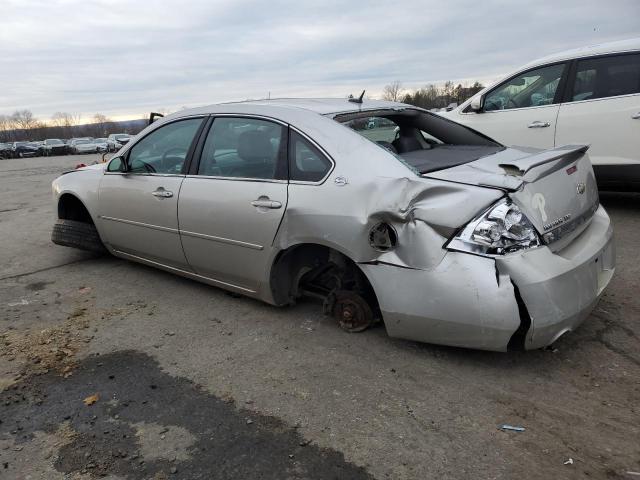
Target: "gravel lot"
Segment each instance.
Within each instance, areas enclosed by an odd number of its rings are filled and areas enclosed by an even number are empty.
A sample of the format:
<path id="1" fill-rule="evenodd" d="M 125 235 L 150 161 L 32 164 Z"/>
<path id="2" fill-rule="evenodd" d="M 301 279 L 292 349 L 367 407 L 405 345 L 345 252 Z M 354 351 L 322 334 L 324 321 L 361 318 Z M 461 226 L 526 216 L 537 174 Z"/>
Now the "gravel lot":
<path id="1" fill-rule="evenodd" d="M 553 350 L 501 354 L 442 347 L 389 339 L 382 327 L 352 336 L 341 331 L 312 301 L 282 310 L 140 265 L 109 257 L 96 257 L 52 244 L 49 239 L 54 219 L 49 182 L 63 171 L 97 156 L 0 160 L 0 406 L 0 478 L 85 479 L 101 476 L 114 479 L 173 478 L 462 479 L 639 478 L 626 472 L 640 472 L 640 261 L 640 194 L 602 194 L 602 201 L 612 217 L 616 233 L 618 270 L 598 307 L 578 331 L 562 338 Z M 524 432 L 499 431 L 503 423 L 527 427 Z"/>

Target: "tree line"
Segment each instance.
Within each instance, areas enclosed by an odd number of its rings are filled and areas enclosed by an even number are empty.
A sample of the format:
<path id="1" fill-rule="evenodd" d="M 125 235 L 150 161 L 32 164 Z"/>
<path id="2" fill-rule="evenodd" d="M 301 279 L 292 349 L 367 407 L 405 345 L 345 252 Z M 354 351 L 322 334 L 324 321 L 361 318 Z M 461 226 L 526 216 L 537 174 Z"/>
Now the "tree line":
<path id="1" fill-rule="evenodd" d="M 88 123 L 82 123 L 80 115 L 63 112 L 55 112 L 47 122 L 36 118 L 29 109 L 15 111 L 12 115 L 0 115 L 0 142 L 5 143 L 17 141 L 43 140 L 47 138 L 55 138 L 66 139 L 76 137 L 93 137 L 97 138 L 104 137 L 111 133 L 123 133 L 136 134 L 145 126 L 145 121 L 133 122 L 115 122 L 101 113 L 94 114 Z M 125 129 L 122 128 L 125 123 L 127 124 Z"/>
<path id="2" fill-rule="evenodd" d="M 393 101 L 397 101 L 428 109 L 439 108 L 444 108 L 453 103 L 460 104 L 484 88 L 484 85 L 477 81 L 470 85 L 466 85 L 460 84 L 456 85 L 452 82 L 448 81 L 439 86 L 434 84 L 428 84 L 423 87 L 412 90 L 405 90 L 399 80 L 385 86 L 383 90 L 383 99 Z"/>
<path id="3" fill-rule="evenodd" d="M 48 138 L 59 138 L 63 139 L 88 136 L 93 137 L 105 137 L 110 133 L 123 133 L 136 134 L 146 125 L 145 120 L 129 122 L 115 122 L 101 113 L 94 114 L 89 123 L 81 123 L 81 115 L 64 112 L 55 112 L 49 120 L 45 121 L 36 118 L 29 109 L 15 111 L 12 115 L 0 115 L 0 142 L 6 142 L 36 140 L 42 140 Z M 411 90 L 403 88 L 401 82 L 396 81 L 384 86 L 382 97 L 386 100 L 397 101 L 417 106 L 425 109 L 444 108 L 453 103 L 460 104 L 485 87 L 477 81 L 470 85 L 457 84 L 448 81 L 441 85 L 428 84 L 420 88 Z"/>

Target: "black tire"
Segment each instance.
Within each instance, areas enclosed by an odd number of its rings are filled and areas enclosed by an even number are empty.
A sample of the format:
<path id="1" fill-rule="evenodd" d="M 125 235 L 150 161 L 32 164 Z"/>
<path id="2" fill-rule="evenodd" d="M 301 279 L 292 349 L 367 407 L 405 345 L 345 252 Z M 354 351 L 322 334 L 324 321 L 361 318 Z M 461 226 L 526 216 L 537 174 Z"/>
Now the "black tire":
<path id="1" fill-rule="evenodd" d="M 61 245 L 88 251 L 99 254 L 105 254 L 107 251 L 103 244 L 95 227 L 93 224 L 71 220 L 66 220 L 62 219 L 57 221 L 53 228 L 51 239 L 53 243 Z"/>

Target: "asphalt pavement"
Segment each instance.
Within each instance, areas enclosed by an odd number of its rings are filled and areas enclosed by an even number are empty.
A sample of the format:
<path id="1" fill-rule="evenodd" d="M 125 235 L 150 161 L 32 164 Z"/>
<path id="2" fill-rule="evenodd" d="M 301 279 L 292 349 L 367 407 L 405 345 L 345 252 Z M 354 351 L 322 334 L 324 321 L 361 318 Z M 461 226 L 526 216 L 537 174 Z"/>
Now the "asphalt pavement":
<path id="1" fill-rule="evenodd" d="M 616 234 L 617 272 L 595 311 L 577 331 L 563 337 L 552 349 L 504 354 L 444 347 L 390 339 L 381 326 L 359 334 L 347 334 L 312 301 L 281 309 L 141 265 L 107 256 L 99 257 L 52 244 L 49 237 L 55 217 L 49 183 L 62 171 L 97 159 L 96 155 L 0 160 L 0 478 L 17 479 L 110 478 L 263 479 L 460 479 L 639 478 L 627 472 L 640 472 L 640 261 L 640 194 L 602 194 L 600 199 L 612 218 Z M 524 431 L 500 431 L 502 423 L 524 427 Z"/>

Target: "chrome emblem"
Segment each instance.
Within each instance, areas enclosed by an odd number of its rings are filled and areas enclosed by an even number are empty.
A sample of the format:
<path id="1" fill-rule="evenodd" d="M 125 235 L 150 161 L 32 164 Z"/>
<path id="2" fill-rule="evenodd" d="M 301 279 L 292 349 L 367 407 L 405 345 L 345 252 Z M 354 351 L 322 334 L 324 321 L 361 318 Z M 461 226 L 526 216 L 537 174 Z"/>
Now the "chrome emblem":
<path id="1" fill-rule="evenodd" d="M 543 229 L 546 231 L 554 228 L 564 223 L 565 223 L 571 219 L 571 214 L 567 214 L 547 224 L 543 225 Z"/>
<path id="2" fill-rule="evenodd" d="M 581 183 L 577 183 L 576 188 L 577 193 L 580 194 L 584 194 L 586 187 L 584 183 L 580 182 Z"/>
<path id="3" fill-rule="evenodd" d="M 347 178 L 342 176 L 339 176 L 334 179 L 334 183 L 338 186 L 344 186 L 348 184 L 348 182 Z"/>

